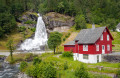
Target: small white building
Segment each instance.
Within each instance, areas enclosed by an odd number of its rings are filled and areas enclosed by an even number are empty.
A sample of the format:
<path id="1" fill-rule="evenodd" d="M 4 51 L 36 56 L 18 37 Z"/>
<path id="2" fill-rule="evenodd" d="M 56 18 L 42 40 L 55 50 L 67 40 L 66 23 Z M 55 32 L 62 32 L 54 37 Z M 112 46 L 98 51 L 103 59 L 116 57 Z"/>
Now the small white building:
<path id="1" fill-rule="evenodd" d="M 120 32 L 120 22 L 116 27 L 116 31 Z"/>

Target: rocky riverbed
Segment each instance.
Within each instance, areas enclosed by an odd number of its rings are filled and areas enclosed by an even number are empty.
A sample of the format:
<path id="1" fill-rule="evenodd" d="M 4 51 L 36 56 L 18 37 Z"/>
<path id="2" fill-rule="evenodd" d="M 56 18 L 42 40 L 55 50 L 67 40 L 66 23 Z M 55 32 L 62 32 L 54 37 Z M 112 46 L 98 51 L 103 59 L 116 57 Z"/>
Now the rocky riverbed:
<path id="1" fill-rule="evenodd" d="M 18 64 L 10 65 L 8 62 L 4 61 L 6 57 L 0 57 L 0 78 L 18 78 L 18 75 L 17 75 L 19 72 L 19 66 L 21 65 Z"/>

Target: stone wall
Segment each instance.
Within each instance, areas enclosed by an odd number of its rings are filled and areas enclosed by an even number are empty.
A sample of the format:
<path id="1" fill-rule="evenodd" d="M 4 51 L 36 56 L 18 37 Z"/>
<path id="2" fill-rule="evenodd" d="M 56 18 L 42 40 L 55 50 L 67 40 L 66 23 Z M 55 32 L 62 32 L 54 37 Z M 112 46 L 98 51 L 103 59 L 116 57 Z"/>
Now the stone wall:
<path id="1" fill-rule="evenodd" d="M 102 55 L 102 61 L 107 62 L 116 63 L 120 63 L 120 55 Z"/>

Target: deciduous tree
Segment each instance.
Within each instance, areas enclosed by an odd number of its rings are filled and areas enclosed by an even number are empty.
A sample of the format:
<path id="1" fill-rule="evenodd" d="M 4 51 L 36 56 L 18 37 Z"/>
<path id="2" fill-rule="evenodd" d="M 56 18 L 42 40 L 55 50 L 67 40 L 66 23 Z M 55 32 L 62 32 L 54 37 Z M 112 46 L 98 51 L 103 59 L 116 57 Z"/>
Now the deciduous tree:
<path id="1" fill-rule="evenodd" d="M 54 50 L 54 55 L 55 53 L 56 46 L 57 48 L 61 43 L 61 38 L 62 34 L 58 32 L 52 32 L 52 34 L 51 32 L 48 40 L 48 44 L 49 48 Z"/>

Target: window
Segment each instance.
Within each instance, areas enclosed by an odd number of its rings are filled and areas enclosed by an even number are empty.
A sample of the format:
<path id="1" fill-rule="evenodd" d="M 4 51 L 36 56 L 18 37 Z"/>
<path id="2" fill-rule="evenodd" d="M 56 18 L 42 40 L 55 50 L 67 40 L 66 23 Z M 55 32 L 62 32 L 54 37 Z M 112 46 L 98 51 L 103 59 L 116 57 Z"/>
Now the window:
<path id="1" fill-rule="evenodd" d="M 107 51 L 110 51 L 110 45 L 107 45 Z"/>
<path id="2" fill-rule="evenodd" d="M 96 45 L 96 51 L 99 51 L 99 45 Z"/>
<path id="3" fill-rule="evenodd" d="M 102 33 L 101 40 L 103 40 L 103 35 Z"/>
<path id="4" fill-rule="evenodd" d="M 83 51 L 88 51 L 88 45 L 83 45 Z"/>
<path id="5" fill-rule="evenodd" d="M 88 55 L 87 54 L 83 54 L 83 59 L 88 59 Z"/>
<path id="6" fill-rule="evenodd" d="M 107 35 L 107 41 L 109 41 L 109 35 Z"/>

